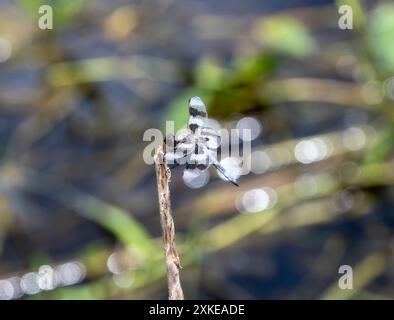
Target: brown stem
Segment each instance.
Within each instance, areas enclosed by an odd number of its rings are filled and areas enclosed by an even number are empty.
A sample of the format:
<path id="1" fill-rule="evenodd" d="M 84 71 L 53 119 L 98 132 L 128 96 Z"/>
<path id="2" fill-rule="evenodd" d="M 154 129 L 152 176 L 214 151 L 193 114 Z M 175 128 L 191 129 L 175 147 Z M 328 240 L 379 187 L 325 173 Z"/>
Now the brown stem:
<path id="1" fill-rule="evenodd" d="M 155 161 L 158 191 L 160 211 L 160 220 L 163 233 L 163 240 L 166 263 L 167 271 L 167 276 L 169 296 L 169 300 L 183 300 L 184 298 L 179 275 L 180 264 L 180 260 L 176 250 L 175 239 L 175 229 L 171 209 L 169 182 L 170 178 L 170 171 L 164 158 L 163 148 L 159 147 L 154 157 Z"/>

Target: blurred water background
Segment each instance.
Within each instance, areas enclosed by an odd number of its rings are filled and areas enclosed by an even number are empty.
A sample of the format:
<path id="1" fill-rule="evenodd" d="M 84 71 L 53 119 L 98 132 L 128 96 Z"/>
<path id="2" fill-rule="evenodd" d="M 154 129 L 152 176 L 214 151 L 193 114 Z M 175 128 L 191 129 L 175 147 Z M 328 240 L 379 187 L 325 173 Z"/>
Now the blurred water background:
<path id="1" fill-rule="evenodd" d="M 394 218 L 393 158 L 394 130 L 394 3 L 390 1 L 300 1 L 117 0 L 111 1 L 55 0 L 0 0 L 0 299 L 165 299 L 167 295 L 154 169 L 143 162 L 142 155 L 147 143 L 142 138 L 146 128 L 164 128 L 165 120 L 175 120 L 178 129 L 187 121 L 187 99 L 192 96 L 201 96 L 207 105 L 209 114 L 221 128 L 252 128 L 252 172 L 241 177 L 239 189 L 224 182 L 213 171 L 199 184 L 185 186 L 180 168 L 173 171 L 171 189 L 179 252 L 182 262 L 181 276 L 186 298 L 221 299 L 390 299 L 394 297 Z M 54 13 L 54 30 L 38 29 L 38 7 L 43 4 L 52 5 Z M 354 290 L 339 290 L 337 283 L 341 264 L 353 266 Z M 338 7 L 344 4 L 353 7 L 353 31 L 338 28 Z M 50 287 L 40 284 L 37 274 L 44 265 L 55 277 Z"/>

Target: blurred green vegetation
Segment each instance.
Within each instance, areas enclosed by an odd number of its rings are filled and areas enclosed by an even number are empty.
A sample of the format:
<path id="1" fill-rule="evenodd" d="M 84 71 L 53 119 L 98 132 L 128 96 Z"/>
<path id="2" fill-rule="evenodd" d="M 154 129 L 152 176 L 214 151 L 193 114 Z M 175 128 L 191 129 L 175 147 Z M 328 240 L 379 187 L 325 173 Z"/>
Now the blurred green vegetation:
<path id="1" fill-rule="evenodd" d="M 74 1 L 60 0 L 17 0 L 17 3 L 31 15 L 34 17 L 38 17 L 39 8 L 44 5 L 49 5 L 52 7 L 53 17 L 54 23 L 56 23 L 56 28 L 64 28 L 68 24 L 72 22 L 75 17 L 81 10 L 85 1 L 83 0 L 72 0 Z"/>
<path id="2" fill-rule="evenodd" d="M 389 1 L 337 1 L 333 4 L 289 8 L 271 11 L 262 5 L 261 11 L 250 14 L 209 14 L 187 7 L 177 10 L 178 0 L 160 5 L 154 2 L 92 4 L 82 1 L 54 1 L 55 29 L 49 38 L 34 29 L 3 67 L 0 88 L 3 135 L 1 168 L 0 229 L 1 279 L 35 270 L 42 264 L 56 265 L 69 260 L 80 261 L 86 268 L 86 278 L 80 283 L 24 297 L 35 299 L 117 299 L 166 298 L 166 283 L 153 167 L 142 162 L 142 132 L 151 127 L 165 128 L 165 120 L 174 120 L 178 130 L 187 122 L 187 102 L 190 96 L 200 96 L 207 105 L 209 115 L 230 129 L 242 116 L 256 117 L 263 125 L 263 134 L 253 145 L 253 151 L 266 152 L 273 157 L 270 169 L 261 174 L 249 174 L 242 178 L 239 189 L 215 180 L 199 191 L 186 188 L 175 170 L 171 186 L 179 252 L 183 268 L 181 274 L 187 298 L 274 298 L 371 299 L 394 298 L 392 262 L 393 229 L 391 216 L 394 175 L 393 151 L 394 129 L 392 74 L 394 67 L 394 7 Z M 268 186 L 275 190 L 277 202 L 272 208 L 252 213 L 237 205 L 248 191 Z M 321 161 L 302 163 L 293 152 L 299 143 L 311 139 L 325 141 L 331 153 Z M 352 264 L 355 277 L 355 290 L 345 291 L 337 289 L 338 268 L 339 264 Z M 338 6 L 348 4 L 353 7 L 355 31 L 341 30 L 337 28 Z M 3 5 L 11 12 L 24 10 L 34 17 L 43 1 L 18 0 L 18 7 Z M 133 262 L 120 273 L 109 272 L 108 260 L 116 252 Z M 354 127 L 362 131 L 365 142 L 359 149 L 343 140 Z M 75 23 L 82 30 L 75 36 Z M 20 18 L 17 23 L 31 23 Z M 251 278 L 258 288 L 249 285 Z M 357 122 L 357 115 L 366 120 Z M 375 282 L 379 277 L 388 281 Z"/>

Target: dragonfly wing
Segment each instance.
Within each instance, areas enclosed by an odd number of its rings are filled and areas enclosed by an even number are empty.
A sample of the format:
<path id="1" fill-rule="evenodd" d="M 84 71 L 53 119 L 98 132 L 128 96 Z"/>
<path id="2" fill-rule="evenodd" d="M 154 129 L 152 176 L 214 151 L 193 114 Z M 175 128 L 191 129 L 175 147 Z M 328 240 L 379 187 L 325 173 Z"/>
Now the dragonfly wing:
<path id="1" fill-rule="evenodd" d="M 165 157 L 168 164 L 185 164 L 189 159 L 194 149 L 194 145 L 193 143 L 185 142 L 177 142 L 173 148 L 166 152 Z"/>
<path id="2" fill-rule="evenodd" d="M 188 166 L 187 169 L 192 170 L 198 171 L 199 172 L 203 172 L 207 170 L 212 163 L 210 157 L 207 153 L 192 153 L 190 157 L 188 162 Z"/>
<path id="3" fill-rule="evenodd" d="M 220 136 L 214 129 L 206 127 L 201 127 L 199 130 L 199 140 L 207 146 L 207 148 L 212 149 L 216 149 L 220 147 L 221 143 L 221 138 Z"/>
<path id="4" fill-rule="evenodd" d="M 196 130 L 204 126 L 205 123 L 207 118 L 207 113 L 205 105 L 202 100 L 198 97 L 193 97 L 189 99 L 189 113 L 188 128 L 195 134 Z"/>
<path id="5" fill-rule="evenodd" d="M 165 158 L 168 164 L 171 165 L 176 165 L 183 164 L 188 160 L 183 160 L 184 156 L 180 156 L 177 152 L 172 152 L 166 152 L 165 154 Z"/>
<path id="6" fill-rule="evenodd" d="M 228 181 L 236 186 L 239 186 L 236 179 L 230 175 L 222 165 L 215 159 L 213 159 L 212 163 L 213 165 L 222 176 Z"/>

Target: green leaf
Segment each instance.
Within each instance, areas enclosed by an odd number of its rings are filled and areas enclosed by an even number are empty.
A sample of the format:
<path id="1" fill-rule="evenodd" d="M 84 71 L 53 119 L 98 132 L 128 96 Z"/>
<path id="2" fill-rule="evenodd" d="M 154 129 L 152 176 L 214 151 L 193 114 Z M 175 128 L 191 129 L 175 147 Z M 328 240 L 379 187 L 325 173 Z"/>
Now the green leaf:
<path id="1" fill-rule="evenodd" d="M 299 58 L 302 58 L 310 55 L 314 53 L 316 48 L 316 43 L 304 25 L 299 21 L 291 16 L 283 15 L 274 16 L 260 19 L 255 25 L 252 31 L 252 34 L 255 39 L 263 44 L 265 44 L 282 53 Z"/>
<path id="2" fill-rule="evenodd" d="M 385 4 L 381 5 L 373 12 L 370 25 L 368 39 L 369 37 L 369 43 L 377 64 L 383 72 L 390 72 L 394 71 L 394 4 Z"/>
<path id="3" fill-rule="evenodd" d="M 274 56 L 266 54 L 255 56 L 245 56 L 235 59 L 234 64 L 235 73 L 233 76 L 232 82 L 239 83 L 249 83 L 255 81 L 256 79 L 263 78 L 267 76 L 273 72 L 277 66 L 277 60 Z"/>
<path id="4" fill-rule="evenodd" d="M 384 162 L 391 153 L 393 148 L 394 134 L 394 128 L 389 126 L 384 128 L 378 132 L 376 139 L 374 143 L 371 147 L 368 153 L 365 155 L 364 164 L 368 164 Z"/>
<path id="5" fill-rule="evenodd" d="M 195 81 L 197 86 L 202 88 L 214 90 L 220 88 L 220 87 L 228 74 L 228 71 L 219 65 L 214 59 L 210 58 L 204 58 L 199 61 L 199 63 L 196 68 L 195 73 Z"/>
<path id="6" fill-rule="evenodd" d="M 50 5 L 53 10 L 53 19 L 54 29 L 63 27 L 68 24 L 71 20 L 80 10 L 84 4 L 84 0 L 17 0 L 18 4 L 34 17 L 37 17 L 37 20 L 40 16 L 39 11 L 39 7 L 43 5 Z"/>
<path id="7" fill-rule="evenodd" d="M 362 4 L 359 0 L 336 0 L 336 5 L 338 9 L 342 6 L 346 5 L 351 7 L 352 8 L 353 24 L 354 29 L 359 29 L 363 27 L 365 27 L 366 21 L 366 19 Z"/>
<path id="8" fill-rule="evenodd" d="M 142 224 L 121 208 L 113 205 L 89 195 L 81 193 L 78 200 L 73 205 L 78 212 L 85 217 L 95 222 L 111 232 L 125 245 L 131 248 L 140 261 L 145 261 L 149 257 L 157 256 L 159 251 L 154 245 L 148 233 Z"/>
<path id="9" fill-rule="evenodd" d="M 127 247 L 131 249 L 139 261 L 144 261 L 148 258 L 159 256 L 161 250 L 156 247 L 148 232 L 142 224 L 130 214 L 121 208 L 83 192 L 57 177 L 33 171 L 30 172 L 31 181 L 40 181 L 32 186 L 27 186 L 26 189 L 30 192 L 41 194 L 70 208 L 82 216 L 92 221 L 101 226 L 110 232 L 121 242 Z M 61 192 L 54 192 L 54 190 L 61 190 Z"/>

